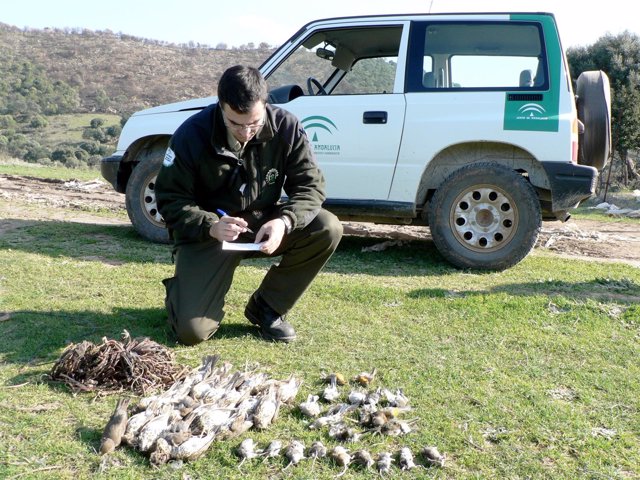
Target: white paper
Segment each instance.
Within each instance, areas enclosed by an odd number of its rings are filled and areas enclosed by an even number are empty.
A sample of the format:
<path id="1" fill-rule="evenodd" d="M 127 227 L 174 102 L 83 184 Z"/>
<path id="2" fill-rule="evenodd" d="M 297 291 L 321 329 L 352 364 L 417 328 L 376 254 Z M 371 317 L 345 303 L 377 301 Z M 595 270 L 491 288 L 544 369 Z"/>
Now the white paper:
<path id="1" fill-rule="evenodd" d="M 240 243 L 223 241 L 222 244 L 222 250 L 245 251 L 259 251 L 261 247 L 265 242 L 257 243 Z"/>

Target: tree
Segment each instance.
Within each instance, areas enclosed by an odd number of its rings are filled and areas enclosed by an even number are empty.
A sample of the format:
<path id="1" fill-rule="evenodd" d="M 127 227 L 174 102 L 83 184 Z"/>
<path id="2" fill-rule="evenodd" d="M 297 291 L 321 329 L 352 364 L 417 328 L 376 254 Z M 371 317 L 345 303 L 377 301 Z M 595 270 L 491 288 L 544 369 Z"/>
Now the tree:
<path id="1" fill-rule="evenodd" d="M 633 150 L 640 149 L 640 37 L 628 31 L 614 36 L 609 34 L 602 37 L 591 46 L 568 49 L 567 54 L 574 83 L 581 72 L 589 70 L 602 70 L 609 76 L 612 93 L 612 139 L 613 151 L 618 153 L 626 168 L 625 184 L 629 174 L 636 179 L 640 179 L 635 166 L 628 154 Z"/>

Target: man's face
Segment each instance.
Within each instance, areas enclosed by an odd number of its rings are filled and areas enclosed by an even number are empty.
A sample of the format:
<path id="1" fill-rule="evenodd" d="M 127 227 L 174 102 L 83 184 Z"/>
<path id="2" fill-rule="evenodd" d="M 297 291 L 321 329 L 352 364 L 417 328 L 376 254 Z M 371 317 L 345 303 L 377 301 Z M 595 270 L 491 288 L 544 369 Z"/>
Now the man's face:
<path id="1" fill-rule="evenodd" d="M 246 113 L 238 113 L 226 104 L 222 104 L 222 109 L 225 125 L 231 132 L 236 139 L 241 143 L 246 143 L 257 133 L 264 124 L 265 120 L 265 104 L 262 102 L 258 102 Z"/>

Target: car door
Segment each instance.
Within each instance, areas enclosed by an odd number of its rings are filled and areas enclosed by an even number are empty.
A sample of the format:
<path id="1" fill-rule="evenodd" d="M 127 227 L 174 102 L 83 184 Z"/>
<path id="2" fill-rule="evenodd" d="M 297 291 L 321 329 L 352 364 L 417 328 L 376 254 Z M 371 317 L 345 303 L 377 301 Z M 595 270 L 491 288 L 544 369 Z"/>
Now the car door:
<path id="1" fill-rule="evenodd" d="M 308 136 L 318 162 L 326 178 L 328 202 L 383 201 L 388 199 L 401 141 L 405 110 L 405 100 L 402 90 L 404 74 L 404 55 L 400 55 L 404 32 L 404 24 L 365 26 L 344 26 L 337 29 L 319 29 L 308 33 L 281 64 L 266 76 L 276 104 L 294 113 L 300 120 Z"/>

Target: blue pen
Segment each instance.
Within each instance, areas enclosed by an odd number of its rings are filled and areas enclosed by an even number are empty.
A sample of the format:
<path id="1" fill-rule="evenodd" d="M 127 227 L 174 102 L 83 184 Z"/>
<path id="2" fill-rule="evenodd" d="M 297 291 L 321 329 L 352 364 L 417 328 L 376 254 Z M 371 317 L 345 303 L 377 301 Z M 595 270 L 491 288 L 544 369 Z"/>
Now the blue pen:
<path id="1" fill-rule="evenodd" d="M 229 216 L 224 210 L 220 209 L 216 209 L 216 211 L 219 215 L 224 216 Z M 255 233 L 250 229 L 247 226 L 246 231 L 247 232 L 253 234 Z"/>

